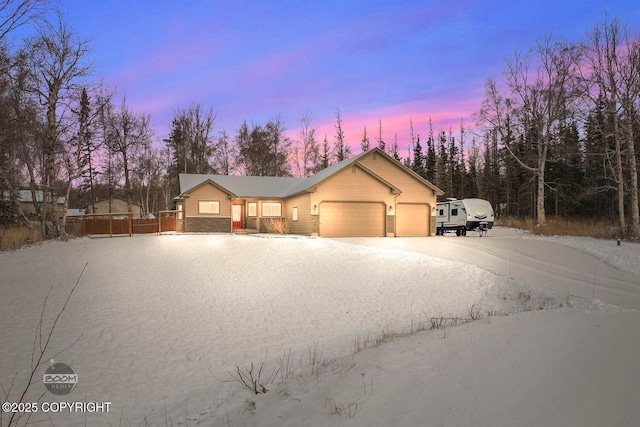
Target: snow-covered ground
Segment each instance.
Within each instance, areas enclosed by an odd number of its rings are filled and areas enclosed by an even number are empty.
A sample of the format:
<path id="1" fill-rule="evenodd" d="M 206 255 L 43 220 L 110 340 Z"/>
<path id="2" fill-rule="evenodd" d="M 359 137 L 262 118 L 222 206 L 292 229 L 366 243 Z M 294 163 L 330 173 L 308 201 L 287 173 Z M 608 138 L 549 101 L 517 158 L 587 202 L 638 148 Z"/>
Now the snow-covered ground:
<path id="1" fill-rule="evenodd" d="M 30 419 L 46 425 L 209 425 L 213 426 L 384 425 L 633 425 L 640 417 L 640 375 L 636 366 L 640 356 L 640 279 L 637 268 L 640 255 L 638 245 L 591 239 L 532 237 L 518 231 L 496 228 L 485 238 L 328 239 L 312 238 L 264 238 L 223 235 L 175 235 L 82 239 L 64 243 L 52 242 L 0 255 L 0 383 L 15 402 L 27 381 L 36 329 L 50 288 L 42 324 L 46 333 L 85 266 L 80 282 L 57 326 L 46 358 L 70 365 L 79 374 L 78 386 L 67 396 L 55 396 L 45 391 L 41 381 L 33 385 L 26 400 L 57 401 L 112 402 L 108 414 L 36 414 Z M 472 309 L 510 316 L 493 316 L 461 326 L 422 332 L 353 355 L 354 343 L 374 339 L 385 331 L 400 333 L 431 324 L 431 318 L 468 316 Z M 266 394 L 254 395 L 230 380 L 230 372 L 254 364 L 267 364 L 263 377 L 283 366 Z M 35 378 L 41 378 L 47 366 L 41 366 Z"/>

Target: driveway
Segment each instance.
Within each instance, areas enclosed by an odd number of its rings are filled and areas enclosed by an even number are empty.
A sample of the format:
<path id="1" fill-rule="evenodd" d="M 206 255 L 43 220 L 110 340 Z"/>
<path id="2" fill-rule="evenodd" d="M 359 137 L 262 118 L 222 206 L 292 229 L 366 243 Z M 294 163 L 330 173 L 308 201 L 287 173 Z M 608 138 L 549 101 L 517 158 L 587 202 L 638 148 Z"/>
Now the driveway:
<path id="1" fill-rule="evenodd" d="M 599 258 L 561 244 L 562 238 L 555 242 L 550 239 L 534 238 L 519 231 L 497 227 L 490 231 L 487 238 L 479 238 L 474 232 L 463 238 L 452 235 L 423 238 L 336 238 L 335 240 L 367 246 L 419 253 L 434 257 L 478 266 L 502 276 L 507 280 L 521 280 L 529 284 L 580 297 L 597 299 L 624 308 L 640 309 L 640 277 L 607 264 Z"/>

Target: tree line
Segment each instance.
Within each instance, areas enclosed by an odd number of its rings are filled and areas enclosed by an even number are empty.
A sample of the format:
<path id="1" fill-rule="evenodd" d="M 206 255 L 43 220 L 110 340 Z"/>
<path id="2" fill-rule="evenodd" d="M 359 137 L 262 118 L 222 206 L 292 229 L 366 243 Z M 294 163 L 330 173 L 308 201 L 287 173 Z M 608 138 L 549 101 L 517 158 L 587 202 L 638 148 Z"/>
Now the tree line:
<path id="1" fill-rule="evenodd" d="M 89 42 L 76 34 L 46 0 L 0 0 L 0 220 L 33 224 L 19 204 L 20 190 L 30 190 L 40 228 L 51 238 L 63 234 L 65 217 L 59 218 L 55 210 L 56 197 L 65 196 L 65 207 L 86 207 L 91 214 L 95 201 L 120 196 L 130 205 L 139 204 L 145 214 L 173 208 L 172 198 L 179 193 L 179 173 L 232 174 L 263 176 L 309 176 L 354 154 L 354 146 L 362 151 L 377 146 L 445 191 L 446 197 L 481 197 L 490 201 L 498 214 L 534 218 L 543 225 L 548 211 L 555 216 L 604 218 L 617 223 L 626 236 L 640 237 L 637 169 L 640 128 L 637 112 L 640 90 L 640 39 L 616 19 L 596 23 L 583 40 L 567 42 L 547 36 L 528 51 L 515 53 L 506 63 L 502 79 L 487 78 L 484 99 L 474 115 L 473 127 L 461 122 L 459 128 L 435 131 L 428 117 L 417 127 L 411 119 L 407 126 L 410 142 L 405 153 L 400 152 L 397 133 L 390 141 L 384 136 L 382 117 L 373 133 L 364 126 L 359 147 L 346 140 L 341 110 L 335 109 L 335 134 L 319 136 L 310 108 L 302 114 L 292 138 L 280 114 L 263 123 L 242 123 L 231 133 L 216 128 L 216 112 L 200 102 L 175 111 L 168 136 L 155 143 L 149 115 L 129 108 L 125 94 L 95 80 Z M 27 37 L 18 38 L 17 28 L 32 29 Z"/>

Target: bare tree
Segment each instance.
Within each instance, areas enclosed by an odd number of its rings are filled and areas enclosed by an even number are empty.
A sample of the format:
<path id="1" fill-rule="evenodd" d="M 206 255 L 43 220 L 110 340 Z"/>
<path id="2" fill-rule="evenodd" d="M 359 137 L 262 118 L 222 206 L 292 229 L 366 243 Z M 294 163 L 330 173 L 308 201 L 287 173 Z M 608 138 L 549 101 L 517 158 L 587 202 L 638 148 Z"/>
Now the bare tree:
<path id="1" fill-rule="evenodd" d="M 291 147 L 292 142 L 286 135 L 286 128 L 279 114 L 267 122 L 264 126 L 252 124 L 251 129 L 244 121 L 237 131 L 235 138 L 235 142 L 238 152 L 237 165 L 243 173 L 249 176 L 291 176 L 289 161 L 292 152 Z"/>
<path id="2" fill-rule="evenodd" d="M 302 149 L 302 163 L 301 168 L 302 176 L 307 177 L 312 175 L 318 171 L 320 159 L 320 149 L 319 144 L 316 138 L 316 128 L 311 126 L 312 116 L 310 111 L 308 108 L 303 114 L 300 120 L 300 130 L 299 134 L 300 140 L 299 144 Z"/>
<path id="3" fill-rule="evenodd" d="M 236 156 L 237 152 L 236 148 L 233 144 L 225 130 L 224 129 L 219 132 L 219 135 L 214 156 L 214 161 L 213 166 L 215 171 L 220 174 L 229 175 L 234 167 L 233 160 Z"/>
<path id="4" fill-rule="evenodd" d="M 68 104 L 73 93 L 78 91 L 83 79 L 89 75 L 91 68 L 90 63 L 85 63 L 89 51 L 88 42 L 79 38 L 68 26 L 59 14 L 54 23 L 48 23 L 40 30 L 40 34 L 29 42 L 28 48 L 33 51 L 30 60 L 31 72 L 37 79 L 33 89 L 46 113 L 46 128 L 42 154 L 43 169 L 41 190 L 43 207 L 41 217 L 43 234 L 56 237 L 61 231 L 55 210 L 56 200 L 55 185 L 57 177 L 56 159 L 58 153 L 62 148 L 61 136 L 65 133 L 66 120 L 69 113 Z"/>
<path id="5" fill-rule="evenodd" d="M 633 130 L 639 96 L 638 91 L 640 87 L 638 48 L 638 39 L 631 38 L 616 18 L 610 22 L 605 19 L 604 23 L 595 25 L 587 37 L 586 55 L 590 73 L 583 78 L 589 86 L 585 92 L 592 101 L 597 97 L 603 99 L 611 129 L 602 129 L 606 137 L 613 141 L 615 153 L 612 169 L 617 185 L 618 212 L 622 235 L 626 234 L 625 202 L 625 180 L 623 164 L 623 150 L 627 146 L 631 180 L 631 209 L 632 215 L 631 234 L 636 238 L 640 236 L 640 215 L 638 199 L 638 182 Z M 621 121 L 623 115 L 627 117 L 626 124 Z"/>
<path id="6" fill-rule="evenodd" d="M 6 38 L 10 32 L 32 21 L 41 19 L 47 9 L 50 0 L 0 0 L 0 42 Z"/>
<path id="7" fill-rule="evenodd" d="M 126 96 L 121 103 L 120 110 L 110 116 L 109 127 L 110 138 L 108 142 L 112 151 L 117 154 L 122 162 L 123 173 L 124 177 L 124 190 L 128 205 L 127 208 L 130 213 L 132 211 L 133 197 L 133 190 L 131 181 L 133 168 L 133 162 L 138 152 L 150 142 L 152 134 L 149 124 L 151 118 L 147 115 L 134 113 L 126 104 Z"/>
<path id="8" fill-rule="evenodd" d="M 509 93 L 505 96 L 501 95 L 494 79 L 488 79 L 486 85 L 486 95 L 479 114 L 480 124 L 489 130 L 497 132 L 500 141 L 522 168 L 534 174 L 537 181 L 536 218 L 538 226 L 546 223 L 545 204 L 545 170 L 550 144 L 555 137 L 558 125 L 567 115 L 575 96 L 572 80 L 577 76 L 578 50 L 575 46 L 554 42 L 548 37 L 542 42 L 538 42 L 534 50 L 525 56 L 517 52 L 513 60 L 507 62 L 507 70 L 505 80 Z M 508 130 L 517 128 L 520 133 L 534 139 L 537 155 L 534 163 L 529 163 L 517 155 L 512 146 L 513 139 L 509 137 Z"/>

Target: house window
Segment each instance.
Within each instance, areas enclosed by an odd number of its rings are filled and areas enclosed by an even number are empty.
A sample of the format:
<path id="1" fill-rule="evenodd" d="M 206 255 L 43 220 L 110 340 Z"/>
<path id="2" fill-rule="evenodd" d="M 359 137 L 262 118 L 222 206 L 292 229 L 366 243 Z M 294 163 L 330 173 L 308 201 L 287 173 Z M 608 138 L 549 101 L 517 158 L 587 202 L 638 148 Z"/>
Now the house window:
<path id="1" fill-rule="evenodd" d="M 298 207 L 293 207 L 292 212 L 292 221 L 298 221 Z"/>
<path id="2" fill-rule="evenodd" d="M 281 209 L 281 203 L 279 202 L 263 202 L 262 205 L 262 217 L 281 217 L 282 214 Z"/>
<path id="3" fill-rule="evenodd" d="M 198 212 L 201 214 L 219 214 L 220 202 L 218 201 L 199 201 L 199 208 Z"/>
<path id="4" fill-rule="evenodd" d="M 256 217 L 257 215 L 257 203 L 255 202 L 249 202 L 247 206 L 248 211 L 247 216 L 250 217 Z"/>

